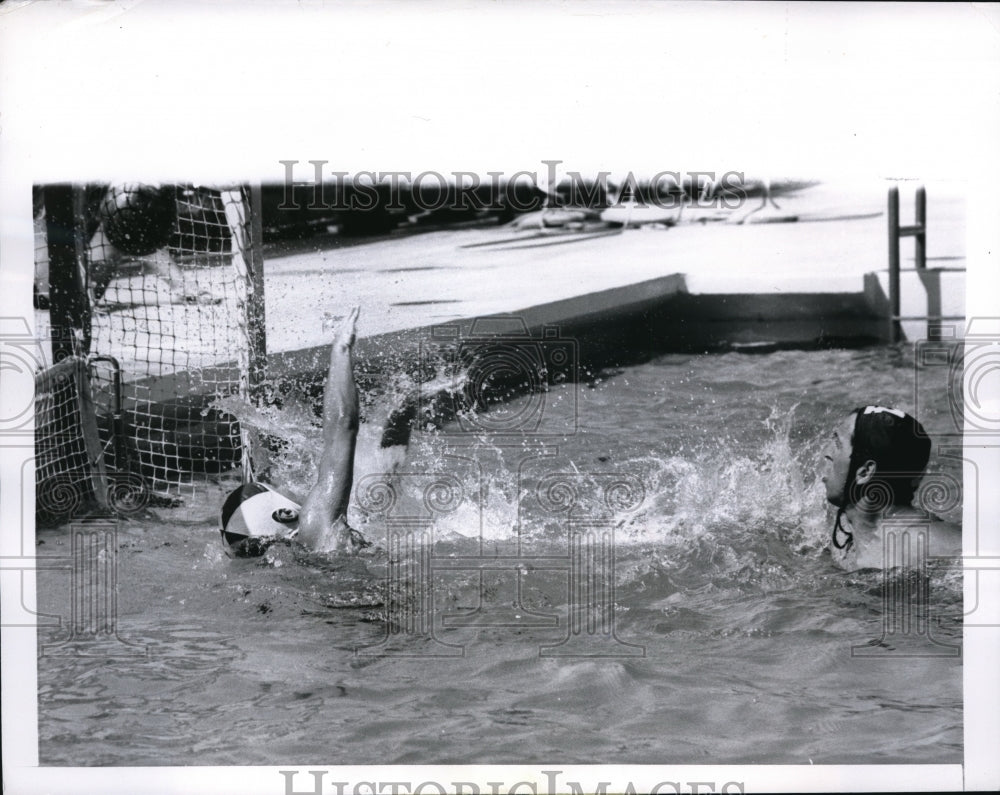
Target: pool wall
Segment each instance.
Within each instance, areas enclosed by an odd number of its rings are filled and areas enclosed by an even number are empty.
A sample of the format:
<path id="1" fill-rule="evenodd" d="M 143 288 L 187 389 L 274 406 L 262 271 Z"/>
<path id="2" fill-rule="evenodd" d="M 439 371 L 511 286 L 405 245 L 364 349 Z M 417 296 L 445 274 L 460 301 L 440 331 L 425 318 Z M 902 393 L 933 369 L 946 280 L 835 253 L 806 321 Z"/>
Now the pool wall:
<path id="1" fill-rule="evenodd" d="M 735 349 L 758 353 L 776 348 L 849 347 L 886 342 L 888 335 L 887 273 L 865 274 L 856 292 L 691 293 L 684 274 L 675 274 L 632 284 L 519 308 L 485 317 L 523 321 L 523 330 L 494 323 L 487 333 L 515 340 L 526 331 L 526 340 L 544 341 L 547 333 L 577 342 L 580 363 L 586 370 L 633 363 L 663 352 L 709 352 Z M 481 337 L 476 318 L 464 318 L 358 337 L 356 352 L 359 376 L 375 380 L 403 371 L 416 372 L 424 348 L 442 343 L 442 331 L 458 340 Z M 960 271 L 929 270 L 902 274 L 903 316 L 925 316 L 930 311 L 951 318 L 962 317 L 964 305 L 965 273 Z M 284 387 L 308 389 L 322 382 L 328 355 L 326 344 L 268 354 L 268 378 Z M 179 397 L 194 398 L 212 378 L 177 373 L 147 380 L 155 400 L 174 403 Z M 902 322 L 905 339 L 914 340 L 927 337 L 927 320 Z M 945 320 L 949 336 L 962 337 L 962 320 Z"/>

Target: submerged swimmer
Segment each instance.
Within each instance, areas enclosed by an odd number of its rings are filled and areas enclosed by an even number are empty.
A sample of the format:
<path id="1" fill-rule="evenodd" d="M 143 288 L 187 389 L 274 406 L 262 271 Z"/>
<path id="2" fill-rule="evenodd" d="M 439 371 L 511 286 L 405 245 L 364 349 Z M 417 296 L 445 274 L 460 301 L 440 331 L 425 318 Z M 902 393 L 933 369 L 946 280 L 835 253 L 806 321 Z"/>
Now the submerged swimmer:
<path id="1" fill-rule="evenodd" d="M 252 482 L 235 489 L 224 502 L 221 518 L 221 535 L 228 552 L 238 557 L 260 556 L 274 541 L 293 538 L 315 552 L 355 552 L 371 544 L 347 523 L 347 512 L 353 479 L 354 458 L 359 422 L 359 400 L 353 373 L 353 350 L 359 307 L 354 307 L 335 331 L 323 403 L 323 451 L 318 470 L 317 481 L 301 506 L 265 485 Z"/>
<path id="2" fill-rule="evenodd" d="M 838 508 L 833 533 L 831 550 L 837 563 L 847 569 L 878 568 L 895 565 L 916 565 L 917 559 L 886 561 L 883 545 L 887 529 L 925 531 L 927 535 L 927 556 L 961 556 L 961 528 L 911 505 L 929 459 L 931 443 L 919 421 L 901 410 L 879 406 L 867 406 L 855 410 L 837 425 L 824 455 L 826 466 L 822 477 L 828 501 Z M 914 545 L 910 544 L 909 555 L 915 555 Z"/>

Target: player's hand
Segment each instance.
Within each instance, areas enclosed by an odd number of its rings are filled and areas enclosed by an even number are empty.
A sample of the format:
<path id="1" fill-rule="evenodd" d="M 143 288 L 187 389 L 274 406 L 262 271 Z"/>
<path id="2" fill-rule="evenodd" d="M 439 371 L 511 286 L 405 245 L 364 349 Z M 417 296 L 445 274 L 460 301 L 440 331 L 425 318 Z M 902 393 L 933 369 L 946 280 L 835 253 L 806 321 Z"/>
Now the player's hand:
<path id="1" fill-rule="evenodd" d="M 349 350 L 354 344 L 356 332 L 356 323 L 359 315 L 360 307 L 355 305 L 334 331 L 333 347 L 342 350 Z"/>

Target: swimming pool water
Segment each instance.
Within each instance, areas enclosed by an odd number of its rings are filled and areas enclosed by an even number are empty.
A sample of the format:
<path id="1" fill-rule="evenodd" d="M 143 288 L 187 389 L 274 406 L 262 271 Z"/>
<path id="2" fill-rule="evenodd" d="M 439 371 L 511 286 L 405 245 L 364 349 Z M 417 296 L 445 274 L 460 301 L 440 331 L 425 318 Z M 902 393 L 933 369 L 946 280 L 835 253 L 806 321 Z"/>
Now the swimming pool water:
<path id="1" fill-rule="evenodd" d="M 958 460 L 937 454 L 951 423 L 945 372 L 930 368 L 917 374 L 905 348 L 768 353 L 664 356 L 551 390 L 544 398 L 553 411 L 575 406 L 564 432 L 537 446 L 435 432 L 416 433 L 403 461 L 389 462 L 375 452 L 377 399 L 369 397 L 359 447 L 355 499 L 351 520 L 383 548 L 354 560 L 334 560 L 280 545 L 261 561 L 228 560 L 218 540 L 217 506 L 236 478 L 222 475 L 177 509 L 156 508 L 117 527 L 118 637 L 101 656 L 61 654 L 65 630 L 39 630 L 39 644 L 56 644 L 39 657 L 39 745 L 42 765 L 202 765 L 452 763 L 958 763 L 962 756 L 961 580 L 953 561 L 931 562 L 931 636 L 882 640 L 885 584 L 882 572 L 840 572 L 825 551 L 831 520 L 816 473 L 820 450 L 833 423 L 852 408 L 872 401 L 918 411 L 936 444 L 930 469 L 962 477 Z M 569 608 L 567 568 L 545 564 L 569 553 L 569 537 L 580 531 L 614 537 L 614 633 L 608 657 L 543 656 L 568 635 L 567 622 L 592 620 L 595 612 Z M 272 467 L 273 484 L 300 498 L 313 477 L 318 440 L 308 407 L 290 405 L 268 419 L 291 442 Z M 67 572 L 42 571 L 38 579 L 39 610 L 66 616 L 71 595 Z M 521 552 L 518 568 L 459 569 L 447 563 L 468 555 L 485 560 Z M 39 554 L 67 555 L 71 541 L 65 528 L 38 531 Z M 419 530 L 414 555 L 386 540 L 390 528 Z M 420 630 L 420 599 L 433 604 L 434 637 Z M 379 500 L 387 483 L 398 499 L 388 514 Z M 431 590 L 415 588 L 423 560 Z M 952 505 L 946 518 L 961 520 L 961 505 Z M 911 575 L 887 574 L 895 587 Z"/>

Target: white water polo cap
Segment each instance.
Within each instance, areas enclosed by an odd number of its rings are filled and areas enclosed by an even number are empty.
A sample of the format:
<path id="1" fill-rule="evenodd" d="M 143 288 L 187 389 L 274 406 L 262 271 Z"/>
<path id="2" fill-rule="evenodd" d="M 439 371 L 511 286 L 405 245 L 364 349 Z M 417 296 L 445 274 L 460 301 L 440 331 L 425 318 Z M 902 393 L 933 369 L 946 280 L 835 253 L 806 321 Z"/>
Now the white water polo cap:
<path id="1" fill-rule="evenodd" d="M 279 493 L 262 484 L 250 483 L 239 487 L 229 494 L 222 507 L 220 533 L 228 555 L 239 557 L 255 557 L 263 554 L 271 543 L 278 538 L 289 538 L 297 532 L 300 506 Z"/>

